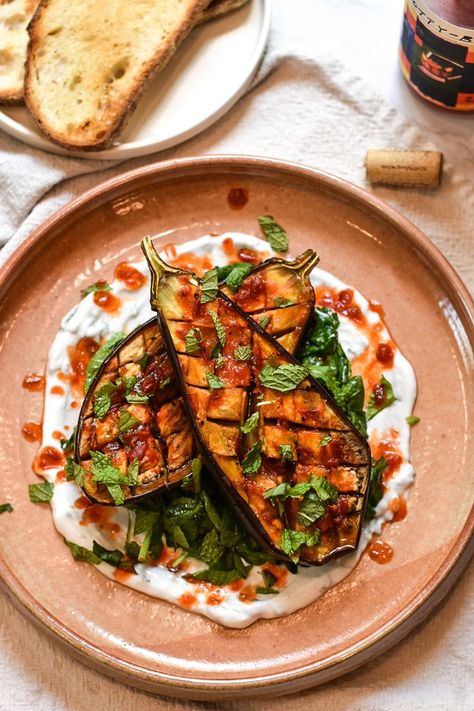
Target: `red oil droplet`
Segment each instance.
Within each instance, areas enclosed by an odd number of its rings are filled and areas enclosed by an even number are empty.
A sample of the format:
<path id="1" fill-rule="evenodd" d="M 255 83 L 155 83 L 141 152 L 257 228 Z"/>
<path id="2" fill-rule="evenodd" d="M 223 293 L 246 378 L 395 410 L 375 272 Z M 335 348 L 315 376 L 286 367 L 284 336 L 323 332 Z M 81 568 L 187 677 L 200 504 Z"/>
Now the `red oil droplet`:
<path id="1" fill-rule="evenodd" d="M 22 387 L 29 391 L 36 392 L 40 392 L 44 390 L 45 384 L 45 377 L 41 373 L 34 372 L 25 376 L 22 382 Z"/>
<path id="2" fill-rule="evenodd" d="M 390 500 L 389 508 L 393 515 L 392 522 L 398 522 L 406 518 L 407 512 L 407 504 L 405 499 L 401 497 Z"/>
<path id="3" fill-rule="evenodd" d="M 42 428 L 41 424 L 33 422 L 27 422 L 23 424 L 21 430 L 22 434 L 25 440 L 29 442 L 37 442 L 41 441 L 42 432 Z"/>
<path id="4" fill-rule="evenodd" d="M 117 266 L 114 273 L 114 278 L 117 280 L 122 281 L 126 288 L 132 290 L 137 290 L 146 283 L 146 277 L 141 272 L 131 265 L 125 262 L 120 262 Z"/>
<path id="5" fill-rule="evenodd" d="M 196 603 L 197 601 L 196 595 L 189 593 L 185 593 L 180 596 L 178 600 L 180 604 L 184 607 L 188 609 L 192 608 Z"/>
<path id="6" fill-rule="evenodd" d="M 60 386 L 56 385 L 51 388 L 50 393 L 53 395 L 63 396 L 65 393 L 64 388 Z"/>
<path id="7" fill-rule="evenodd" d="M 121 307 L 121 302 L 119 298 L 110 292 L 99 291 L 94 293 L 93 300 L 95 305 L 108 313 L 117 311 Z"/>
<path id="8" fill-rule="evenodd" d="M 53 468 L 63 467 L 65 463 L 65 459 L 63 453 L 55 447 L 47 446 L 40 449 L 35 458 L 33 464 L 33 471 L 39 475 L 43 475 L 44 471 Z"/>
<path id="9" fill-rule="evenodd" d="M 390 545 L 386 543 L 380 539 L 377 539 L 368 545 L 368 553 L 370 558 L 376 562 L 380 564 L 387 564 L 392 560 L 394 552 Z"/>
<path id="10" fill-rule="evenodd" d="M 227 199 L 229 205 L 231 209 L 238 210 L 242 209 L 247 203 L 249 199 L 249 195 L 248 191 L 244 188 L 237 187 L 231 189 L 228 194 Z"/>

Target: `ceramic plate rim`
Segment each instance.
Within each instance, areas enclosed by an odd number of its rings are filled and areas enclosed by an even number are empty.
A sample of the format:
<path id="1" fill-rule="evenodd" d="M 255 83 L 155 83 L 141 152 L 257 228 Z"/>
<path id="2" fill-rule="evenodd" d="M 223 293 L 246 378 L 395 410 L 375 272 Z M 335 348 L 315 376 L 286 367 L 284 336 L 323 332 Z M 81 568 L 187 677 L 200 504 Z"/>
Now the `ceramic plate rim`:
<path id="1" fill-rule="evenodd" d="M 125 160 L 160 152 L 184 142 L 204 131 L 217 121 L 235 104 L 248 88 L 257 70 L 267 44 L 270 28 L 272 5 L 272 0 L 255 0 L 262 4 L 262 14 L 260 32 L 252 54 L 245 69 L 242 73 L 241 81 L 228 95 L 218 108 L 203 119 L 184 130 L 165 139 L 157 141 L 144 140 L 128 141 L 105 150 L 96 152 L 92 151 L 69 150 L 51 141 L 40 133 L 30 129 L 4 112 L 9 106 L 0 107 L 0 128 L 13 137 L 28 145 L 46 152 L 71 158 L 80 158 L 98 161 L 115 160 Z"/>
<path id="2" fill-rule="evenodd" d="M 193 699 L 233 698 L 243 693 L 251 695 L 275 695 L 289 693 L 328 681 L 357 667 L 388 649 L 424 619 L 443 598 L 462 573 L 474 551 L 474 507 L 472 507 L 461 530 L 442 564 L 399 614 L 362 641 L 320 662 L 305 664 L 286 671 L 244 679 L 210 679 L 191 678 L 160 671 L 153 671 L 118 658 L 85 641 L 39 604 L 0 557 L 0 585 L 20 611 L 65 646 L 73 655 L 90 666 L 95 664 L 105 673 L 146 690 Z M 203 174 L 206 169 L 240 172 L 253 169 L 288 177 L 289 181 L 302 178 L 330 190 L 366 209 L 402 232 L 405 239 L 428 259 L 442 280 L 442 284 L 457 303 L 457 310 L 463 313 L 466 329 L 474 341 L 474 302 L 463 282 L 445 258 L 423 232 L 396 210 L 361 188 L 334 176 L 297 163 L 253 156 L 216 155 L 170 160 L 134 169 L 101 183 L 66 205 L 37 228 L 10 257 L 0 269 L 0 293 L 6 291 L 16 270 L 44 237 L 62 223 L 64 219 L 82 209 L 92 208 L 94 202 L 118 189 L 130 188 L 136 180 L 142 181 L 149 177 L 172 179 L 187 172 Z"/>

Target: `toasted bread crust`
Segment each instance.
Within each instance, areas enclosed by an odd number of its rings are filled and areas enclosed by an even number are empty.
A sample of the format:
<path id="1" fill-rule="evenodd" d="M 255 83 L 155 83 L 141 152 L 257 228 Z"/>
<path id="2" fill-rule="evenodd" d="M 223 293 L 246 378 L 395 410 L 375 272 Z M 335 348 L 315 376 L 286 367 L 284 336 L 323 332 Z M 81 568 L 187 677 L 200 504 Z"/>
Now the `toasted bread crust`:
<path id="1" fill-rule="evenodd" d="M 147 84 L 166 64 L 180 44 L 194 26 L 202 12 L 209 4 L 211 0 L 187 0 L 187 10 L 171 28 L 165 39 L 157 45 L 153 54 L 141 64 L 139 73 L 119 96 L 115 97 L 110 101 L 106 91 L 99 97 L 99 102 L 104 99 L 108 113 L 99 118 L 92 116 L 78 125 L 67 125 L 58 129 L 46 116 L 41 98 L 38 94 L 38 66 L 42 63 L 39 53 L 42 49 L 48 13 L 54 12 L 56 4 L 63 0 L 41 0 L 28 28 L 30 38 L 28 47 L 25 77 L 25 101 L 39 128 L 54 142 L 70 150 L 93 151 L 102 150 L 109 146 L 121 131 L 134 109 Z M 102 0 L 111 4 L 110 13 L 117 13 L 117 2 L 113 0 Z M 55 92 L 55 86 L 50 84 L 44 93 Z M 97 61 L 100 69 L 100 51 L 97 52 Z"/>
<path id="2" fill-rule="evenodd" d="M 213 0 L 208 7 L 201 14 L 197 23 L 199 25 L 212 21 L 238 9 L 249 2 L 249 0 Z"/>

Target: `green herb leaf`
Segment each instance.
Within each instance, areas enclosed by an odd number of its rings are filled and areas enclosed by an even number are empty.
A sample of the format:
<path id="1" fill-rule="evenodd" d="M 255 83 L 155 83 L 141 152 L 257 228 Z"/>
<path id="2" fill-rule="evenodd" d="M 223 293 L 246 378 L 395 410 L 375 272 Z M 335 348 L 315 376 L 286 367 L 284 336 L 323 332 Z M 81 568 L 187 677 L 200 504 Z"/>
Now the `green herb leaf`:
<path id="1" fill-rule="evenodd" d="M 249 475 L 257 473 L 260 468 L 261 464 L 261 457 L 262 443 L 258 440 L 249 450 L 244 458 L 241 463 L 243 474 Z"/>
<path id="2" fill-rule="evenodd" d="M 65 470 L 67 480 L 75 480 L 78 486 L 82 488 L 85 482 L 86 471 L 83 467 L 78 464 L 70 457 L 68 457 L 64 468 Z"/>
<path id="3" fill-rule="evenodd" d="M 112 383 L 107 383 L 94 393 L 93 402 L 93 407 L 94 413 L 99 419 L 103 420 L 107 414 L 112 404 L 112 394 L 118 390 L 119 385 Z"/>
<path id="4" fill-rule="evenodd" d="M 142 372 L 145 370 L 148 364 L 151 357 L 149 353 L 145 352 L 143 355 L 137 362 Z"/>
<path id="5" fill-rule="evenodd" d="M 288 306 L 293 305 L 296 303 L 292 300 L 284 297 L 276 297 L 274 300 L 275 305 L 280 308 L 281 308 Z"/>
<path id="6" fill-rule="evenodd" d="M 339 318 L 337 314 L 327 308 L 316 308 L 314 314 L 315 326 L 306 339 L 302 348 L 302 361 L 309 369 L 312 376 L 321 382 L 330 392 L 339 406 L 358 430 L 366 437 L 367 433 L 366 418 L 364 411 L 364 385 L 361 376 L 352 376 L 350 363 L 338 341 Z"/>
<path id="7" fill-rule="evenodd" d="M 107 281 L 98 281 L 81 290 L 81 298 L 86 297 L 89 293 L 104 292 L 110 291 L 112 287 Z"/>
<path id="8" fill-rule="evenodd" d="M 202 334 L 199 328 L 192 328 L 185 334 L 185 349 L 187 353 L 191 354 L 196 352 L 201 349 L 202 338 Z"/>
<path id="9" fill-rule="evenodd" d="M 47 481 L 41 483 L 35 484 L 30 484 L 28 487 L 30 501 L 34 503 L 40 503 L 49 502 L 52 500 L 54 491 L 54 485 Z"/>
<path id="10" fill-rule="evenodd" d="M 324 447 L 328 445 L 332 440 L 333 439 L 331 434 L 326 434 L 321 440 L 319 444 L 319 447 Z"/>
<path id="11" fill-rule="evenodd" d="M 281 457 L 283 461 L 288 462 L 294 462 L 295 460 L 295 455 L 292 446 L 288 444 L 281 444 L 279 448 Z"/>
<path id="12" fill-rule="evenodd" d="M 277 497 L 283 500 L 287 498 L 298 498 L 303 496 L 310 491 L 314 491 L 320 500 L 324 503 L 330 501 L 335 502 L 339 494 L 338 490 L 324 477 L 317 477 L 311 474 L 307 482 L 300 482 L 292 486 L 288 483 L 282 483 L 268 490 L 264 494 L 264 498 L 268 498 Z"/>
<path id="13" fill-rule="evenodd" d="M 309 372 L 307 366 L 292 364 L 286 364 L 274 367 L 267 363 L 260 372 L 259 377 L 263 386 L 282 392 L 288 392 L 295 389 L 307 376 Z"/>
<path id="14" fill-rule="evenodd" d="M 162 381 L 159 386 L 160 390 L 162 390 L 168 386 L 171 382 L 171 377 L 168 377 Z"/>
<path id="15" fill-rule="evenodd" d="M 212 390 L 219 389 L 225 387 L 224 383 L 219 377 L 214 374 L 210 372 L 207 372 L 206 375 L 208 383 L 209 388 Z"/>
<path id="16" fill-rule="evenodd" d="M 240 346 L 235 349 L 233 354 L 236 361 L 249 361 L 252 355 L 252 351 L 250 346 Z"/>
<path id="17" fill-rule="evenodd" d="M 226 342 L 226 334 L 225 329 L 217 313 L 210 309 L 209 310 L 209 314 L 213 321 L 219 341 L 222 347 L 224 347 Z"/>
<path id="18" fill-rule="evenodd" d="M 369 491 L 365 513 L 365 519 L 371 519 L 375 517 L 375 510 L 377 505 L 383 497 L 383 493 L 381 484 L 383 472 L 388 468 L 388 461 L 383 457 L 381 457 L 377 460 L 372 459 L 371 464 L 371 473 L 369 487 Z"/>
<path id="19" fill-rule="evenodd" d="M 202 285 L 200 303 L 206 303 L 214 301 L 216 299 L 218 292 L 218 283 L 217 270 L 214 266 L 214 268 L 205 272 L 202 279 Z"/>
<path id="20" fill-rule="evenodd" d="M 3 503 L 5 504 L 0 504 L 0 514 L 7 512 L 11 513 L 14 510 L 12 505 L 9 503 Z"/>
<path id="21" fill-rule="evenodd" d="M 391 383 L 382 375 L 381 378 L 380 383 L 375 386 L 374 390 L 369 399 L 367 409 L 367 419 L 370 420 L 376 415 L 384 409 L 390 406 L 396 400 Z"/>
<path id="22" fill-rule="evenodd" d="M 280 592 L 272 587 L 276 582 L 276 577 L 269 571 L 264 568 L 261 572 L 264 584 L 263 586 L 258 586 L 256 589 L 257 594 L 277 594 Z"/>
<path id="23" fill-rule="evenodd" d="M 92 565 L 98 565 L 101 563 L 101 559 L 91 551 L 84 547 L 71 542 L 64 539 L 64 541 L 71 551 L 73 557 L 75 561 L 82 562 L 86 562 Z"/>
<path id="24" fill-rule="evenodd" d="M 261 317 L 258 322 L 259 325 L 264 331 L 269 322 L 269 316 L 265 315 Z"/>
<path id="25" fill-rule="evenodd" d="M 319 498 L 315 492 L 311 491 L 305 495 L 303 500 L 298 507 L 297 518 L 298 523 L 306 527 L 312 524 L 318 519 L 323 517 L 326 512 L 326 507 Z"/>
<path id="26" fill-rule="evenodd" d="M 117 549 L 113 550 L 109 550 L 103 547 L 94 540 L 93 543 L 93 554 L 103 561 L 115 567 L 119 566 L 119 565 L 123 558 L 123 553 Z"/>
<path id="27" fill-rule="evenodd" d="M 273 250 L 277 252 L 284 252 L 288 251 L 289 243 L 288 237 L 286 232 L 280 225 L 276 223 L 272 216 L 268 215 L 264 216 L 259 216 L 258 221 L 261 229 Z"/>
<path id="28" fill-rule="evenodd" d="M 128 411 L 126 410 L 121 410 L 119 417 L 119 432 L 123 434 L 129 430 L 141 424 L 140 420 L 139 420 Z"/>
<path id="29" fill-rule="evenodd" d="M 125 475 L 116 467 L 113 465 L 108 457 L 99 451 L 90 451 L 90 455 L 92 460 L 91 472 L 93 481 L 105 484 L 115 504 L 120 506 L 124 501 L 124 493 L 121 486 L 135 486 L 137 483 L 137 468 L 134 461 L 129 467 Z"/>
<path id="30" fill-rule="evenodd" d="M 220 351 L 219 351 L 216 356 L 215 358 L 216 362 L 215 365 L 215 369 L 222 368 L 225 362 L 223 357 Z"/>
<path id="31" fill-rule="evenodd" d="M 226 285 L 230 288 L 232 292 L 236 293 L 240 288 L 246 276 L 248 276 L 253 269 L 253 267 L 250 263 L 240 262 L 242 263 L 237 263 L 231 266 L 233 267 L 227 276 L 225 280 Z"/>
<path id="32" fill-rule="evenodd" d="M 196 457 L 198 458 L 193 459 L 191 465 L 191 469 L 192 477 L 194 488 L 195 493 L 198 494 L 201 489 L 201 474 L 202 466 L 201 457 Z"/>
<path id="33" fill-rule="evenodd" d="M 406 422 L 409 426 L 413 426 L 417 424 L 420 420 L 420 418 L 414 415 L 410 415 L 405 418 Z"/>
<path id="34" fill-rule="evenodd" d="M 239 426 L 242 433 L 247 434 L 251 432 L 258 426 L 259 420 L 259 414 L 260 413 L 256 412 L 250 415 L 243 425 Z"/>
<path id="35" fill-rule="evenodd" d="M 74 427 L 71 434 L 69 438 L 65 438 L 60 440 L 60 446 L 63 452 L 68 452 L 68 451 L 72 452 L 74 448 L 75 439 L 76 431 L 77 427 Z"/>
<path id="36" fill-rule="evenodd" d="M 103 363 L 121 341 L 125 338 L 125 334 L 121 333 L 115 334 L 98 349 L 93 355 L 87 366 L 84 387 L 84 393 L 87 393 L 91 383 L 92 382 Z"/>
<path id="37" fill-rule="evenodd" d="M 191 575 L 192 578 L 205 581 L 217 586 L 223 586 L 242 578 L 242 576 L 240 572 L 236 570 L 224 571 L 226 570 L 217 570 L 209 568 L 195 573 Z"/>
<path id="38" fill-rule="evenodd" d="M 150 398 L 151 397 L 142 393 L 138 390 L 134 390 L 126 395 L 125 399 L 127 403 L 132 404 L 147 404 Z M 162 388 L 162 385 L 159 386 Z"/>
<path id="39" fill-rule="evenodd" d="M 284 529 L 281 535 L 280 544 L 281 549 L 290 557 L 294 559 L 297 558 L 296 553 L 302 547 L 310 547 L 318 544 L 320 539 L 320 533 L 318 529 L 313 532 L 307 532 L 297 531 L 290 529 Z"/>

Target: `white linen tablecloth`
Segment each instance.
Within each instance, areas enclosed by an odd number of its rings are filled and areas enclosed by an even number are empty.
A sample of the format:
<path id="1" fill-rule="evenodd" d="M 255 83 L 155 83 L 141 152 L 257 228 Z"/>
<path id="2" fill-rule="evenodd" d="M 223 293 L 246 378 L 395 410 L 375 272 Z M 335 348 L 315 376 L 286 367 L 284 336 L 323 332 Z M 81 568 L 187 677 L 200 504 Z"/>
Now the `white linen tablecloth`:
<path id="1" fill-rule="evenodd" d="M 379 16 L 388 0 L 274 0 L 271 43 L 253 88 L 223 119 L 199 136 L 162 154 L 117 164 L 53 156 L 30 148 L 0 133 L 0 243 L 6 244 L 0 253 L 0 265 L 36 226 L 67 201 L 107 178 L 131 168 L 165 158 L 212 153 L 258 154 L 303 162 L 366 187 L 410 217 L 442 250 L 470 287 L 474 288 L 474 251 L 471 244 L 474 227 L 474 188 L 469 179 L 459 170 L 455 142 L 442 142 L 446 159 L 442 189 L 433 192 L 368 187 L 365 182 L 363 160 L 368 147 L 431 148 L 436 144 L 436 132 L 421 130 L 327 52 L 328 39 L 319 42 L 318 31 L 331 32 L 331 28 L 319 28 L 318 17 L 331 4 L 341 10 L 360 7 L 362 19 L 374 4 Z M 28 622 L 0 594 L 0 710 L 71 711 L 133 709 L 224 709 L 244 711 L 284 709 L 290 704 L 303 711 L 329 707 L 364 711 L 474 709 L 473 635 L 474 607 L 472 592 L 474 573 L 472 566 L 445 602 L 427 621 L 395 648 L 364 667 L 324 687 L 279 700 L 202 704 L 153 697 L 112 681 L 80 665 Z M 474 139 L 463 142 L 463 163 L 473 159 Z"/>

